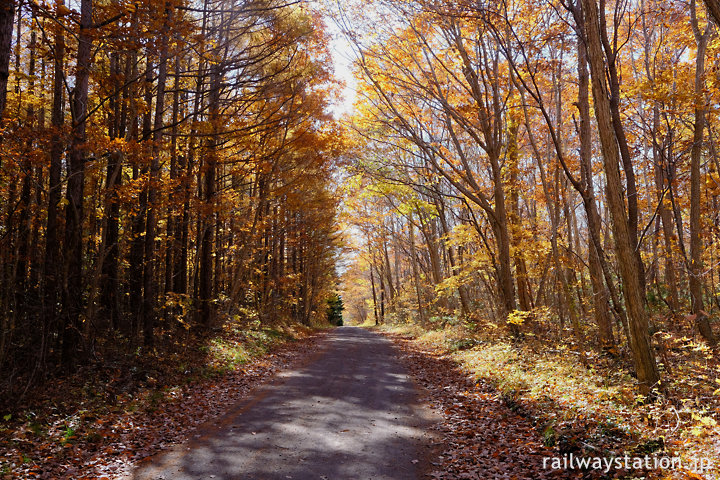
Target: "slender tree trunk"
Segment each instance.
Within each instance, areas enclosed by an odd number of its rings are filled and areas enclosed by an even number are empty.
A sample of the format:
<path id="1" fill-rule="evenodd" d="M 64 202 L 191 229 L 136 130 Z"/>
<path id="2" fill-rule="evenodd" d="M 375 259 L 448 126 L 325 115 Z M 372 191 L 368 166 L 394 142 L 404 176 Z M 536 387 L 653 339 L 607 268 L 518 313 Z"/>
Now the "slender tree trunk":
<path id="1" fill-rule="evenodd" d="M 705 56 L 712 25 L 708 25 L 705 32 L 701 33 L 697 21 L 695 0 L 691 0 L 692 25 L 697 44 L 694 90 L 695 96 L 694 119 L 694 133 L 690 156 L 691 163 L 690 184 L 690 249 L 689 286 L 691 298 L 691 311 L 695 318 L 695 323 L 699 332 L 708 343 L 715 344 L 716 340 L 712 331 L 707 314 L 704 309 L 703 292 L 703 248 L 701 235 L 702 231 L 701 206 L 701 191 L 702 175 L 700 169 L 701 156 L 703 144 L 706 112 L 706 101 L 704 92 Z"/>
<path id="2" fill-rule="evenodd" d="M 61 25 L 54 25 L 54 71 L 51 122 L 53 134 L 50 143 L 49 187 L 47 201 L 47 217 L 45 231 L 45 252 L 43 274 L 43 327 L 47 333 L 55 333 L 58 326 L 58 294 L 60 290 L 61 270 L 59 255 L 60 249 L 60 236 L 58 222 L 58 208 L 61 197 L 61 176 L 63 147 L 64 141 L 62 135 L 64 119 L 64 79 L 65 45 L 64 31 Z M 56 10 L 60 10 L 64 5 L 63 0 L 56 0 Z"/>
<path id="3" fill-rule="evenodd" d="M 446 239 L 450 233 L 450 231 L 446 216 L 446 212 L 442 197 L 438 196 L 435 200 L 438 211 L 438 216 L 442 229 L 443 235 Z M 468 294 L 465 285 L 460 283 L 458 286 L 458 295 L 460 299 L 461 313 L 463 317 L 467 317 L 470 311 Z M 452 245 L 447 245 L 446 247 L 450 270 L 450 276 L 457 276 L 455 253 Z"/>
<path id="4" fill-rule="evenodd" d="M 127 256 L 128 265 L 126 287 L 122 289 L 127 292 L 125 307 L 126 313 L 120 327 L 134 342 L 139 308 L 141 304 L 142 254 L 142 224 L 145 192 L 143 188 L 137 196 L 133 196 L 133 204 L 128 214 L 129 219 L 127 228 L 130 232 L 129 249 Z M 127 141 L 135 143 L 139 140 L 138 82 L 134 82 L 127 86 L 123 94 L 127 105 L 122 112 L 121 127 L 126 126 L 124 136 Z M 137 78 L 138 70 L 137 52 L 133 51 L 127 57 L 125 70 L 127 78 Z M 140 182 L 139 177 L 138 159 L 136 154 L 132 154 L 131 160 L 132 168 L 132 183 Z M 134 18 L 132 25 L 137 25 Z"/>
<path id="5" fill-rule="evenodd" d="M 517 143 L 518 123 L 511 118 L 508 128 L 508 150 L 506 167 L 509 177 L 507 182 L 509 191 L 508 196 L 508 207 L 512 242 L 513 260 L 515 266 L 518 289 L 518 297 L 520 309 L 524 311 L 530 311 L 533 307 L 532 297 L 530 291 L 527 267 L 521 244 L 522 229 L 519 206 L 519 191 L 520 187 L 518 179 L 519 172 L 518 157 L 519 151 Z"/>
<path id="6" fill-rule="evenodd" d="M 555 167 L 554 180 L 553 184 L 556 189 L 551 194 L 550 187 L 550 182 L 545 171 L 544 162 L 538 157 L 537 162 L 540 173 L 543 189 L 548 207 L 548 211 L 552 230 L 550 239 L 552 260 L 555 266 L 555 274 L 560 284 L 558 287 L 558 307 L 565 306 L 569 315 L 574 334 L 578 344 L 581 348 L 584 344 L 584 340 L 580 325 L 577 308 L 572 295 L 564 266 L 560 263 L 560 258 L 557 238 L 559 234 L 560 224 L 560 220 L 559 167 Z M 561 326 L 562 328 L 564 320 L 559 307 L 558 313 L 561 320 Z"/>
<path id="7" fill-rule="evenodd" d="M 106 174 L 105 187 L 106 191 L 105 195 L 103 245 L 100 250 L 104 252 L 105 259 L 101 258 L 102 263 L 101 278 L 101 302 L 103 313 L 109 317 L 111 327 L 116 330 L 120 328 L 119 293 L 119 234 L 120 200 L 117 192 L 122 182 L 121 174 L 123 155 L 121 151 L 109 153 Z M 111 116 L 109 128 L 109 138 L 118 138 L 121 130 L 120 94 L 111 101 Z M 115 88 L 120 91 L 120 56 L 116 54 L 111 57 L 111 74 L 116 76 Z"/>
<path id="8" fill-rule="evenodd" d="M 517 309 L 514 284 L 511 266 L 510 245 L 510 239 L 505 201 L 505 195 L 503 187 L 502 177 L 498 159 L 492 155 L 490 156 L 495 159 L 491 161 L 494 180 L 495 217 L 490 219 L 497 244 L 500 281 L 505 317 Z M 517 334 L 517 325 L 510 325 L 511 333 Z"/>
<path id="9" fill-rule="evenodd" d="M 17 263 L 15 276 L 16 280 L 15 293 L 16 315 L 20 316 L 27 315 L 26 309 L 28 297 L 28 283 L 29 247 L 31 226 L 30 221 L 31 212 L 33 173 L 31 158 L 33 154 L 34 140 L 31 135 L 26 142 L 26 150 L 22 164 L 22 173 L 23 177 L 20 198 L 20 212 L 18 222 L 19 227 Z M 35 67 L 36 63 L 35 56 L 37 35 L 33 25 L 30 35 L 28 75 L 28 91 L 30 95 L 35 95 Z M 32 129 L 35 125 L 35 109 L 31 102 L 27 109 L 26 126 Z"/>
<path id="10" fill-rule="evenodd" d="M 663 251 L 665 259 L 665 265 L 664 269 L 665 279 L 665 283 L 668 289 L 668 304 L 671 310 L 675 313 L 679 310 L 679 300 L 677 276 L 675 266 L 673 248 L 673 236 L 672 232 L 673 224 L 671 212 L 667 205 L 669 198 L 665 189 L 666 177 L 664 156 L 659 145 L 657 145 L 657 140 L 654 140 L 653 154 L 654 162 L 654 174 L 656 190 L 656 194 L 658 201 L 658 214 L 662 224 L 663 240 Z M 653 131 L 656 132 L 660 122 L 659 113 L 659 108 L 655 105 L 653 116 Z"/>
<path id="11" fill-rule="evenodd" d="M 77 357 L 77 350 L 81 348 L 81 328 L 79 316 L 82 310 L 84 293 L 83 280 L 83 222 L 84 216 L 83 203 L 84 197 L 85 155 L 83 150 L 86 141 L 87 109 L 90 68 L 92 60 L 92 0 L 81 0 L 79 43 L 77 53 L 75 83 L 72 99 L 72 113 L 73 123 L 71 143 L 68 155 L 67 205 L 65 212 L 66 221 L 65 244 L 67 271 L 63 298 L 64 316 L 63 347 L 62 353 L 64 365 L 70 366 Z"/>
<path id="12" fill-rule="evenodd" d="M 6 106 L 7 94 L 7 85 L 9 77 L 9 65 L 10 61 L 12 37 L 16 5 L 15 0 L 10 0 L 4 2 L 0 9 L 0 121 L 3 117 Z"/>
<path id="13" fill-rule="evenodd" d="M 153 346 L 154 338 L 156 293 L 155 267 L 158 262 L 155 256 L 158 200 L 157 198 L 158 182 L 160 171 L 160 149 L 163 136 L 166 82 L 167 78 L 168 48 L 167 34 L 171 20 L 171 12 L 166 3 L 160 10 L 166 19 L 162 28 L 158 72 L 158 79 L 152 140 L 153 144 L 148 183 L 148 204 L 144 250 L 145 264 L 143 279 L 143 306 L 142 310 L 143 336 L 144 345 Z"/>
<path id="14" fill-rule="evenodd" d="M 45 200 L 46 191 L 44 177 L 46 162 L 35 166 L 35 201 L 36 211 L 31 221 L 30 244 L 30 265 L 29 282 L 34 288 L 34 298 L 37 302 L 39 308 L 38 313 L 41 326 L 43 317 L 40 276 L 42 270 L 43 252 L 40 243 L 41 236 L 40 232 L 42 223 L 44 219 L 41 213 Z M 46 113 L 46 90 L 47 56 L 42 56 L 40 60 L 40 86 L 39 99 L 41 104 L 37 116 L 37 131 L 47 134 L 45 119 Z M 42 328 L 35 328 L 39 336 L 45 334 Z M 42 340 L 36 344 L 43 344 Z"/>
<path id="15" fill-rule="evenodd" d="M 148 182 L 146 176 L 148 169 L 145 162 L 152 154 L 147 145 L 151 132 L 152 119 L 151 115 L 152 103 L 152 63 L 149 55 L 146 62 L 146 69 L 144 85 L 144 98 L 147 109 L 142 118 L 142 138 L 146 140 L 142 153 L 145 158 L 135 159 L 133 167 L 133 181 L 141 184 L 142 188 L 138 196 L 138 210 L 133 209 L 132 224 L 132 238 L 129 255 L 129 295 L 131 318 L 130 333 L 134 341 L 140 332 L 143 315 L 144 301 L 143 290 L 145 265 L 147 261 L 144 255 L 145 251 L 146 219 L 148 207 Z M 133 130 L 130 134 L 132 138 L 139 139 L 138 130 L 138 118 L 133 118 Z"/>
<path id="16" fill-rule="evenodd" d="M 588 227 L 590 231 L 589 252 L 589 266 L 593 295 L 593 310 L 595 321 L 598 327 L 600 348 L 608 349 L 615 346 L 614 336 L 608 310 L 608 293 L 603 283 L 602 252 L 600 246 L 601 222 L 597 208 L 593 178 L 592 159 L 592 137 L 589 95 L 589 74 L 587 64 L 587 53 L 582 34 L 579 34 L 577 43 L 578 57 L 578 97 L 581 173 L 586 191 L 584 198 L 585 209 L 588 219 Z M 581 24 L 580 29 L 584 28 Z"/>
<path id="17" fill-rule="evenodd" d="M 616 252 L 618 259 L 628 313 L 630 337 L 630 345 L 640 388 L 643 394 L 650 394 L 659 382 L 660 377 L 648 334 L 648 320 L 644 305 L 643 288 L 637 263 L 628 220 L 625 211 L 621 180 L 619 170 L 620 159 L 609 100 L 609 93 L 605 77 L 605 64 L 602 52 L 597 4 L 595 0 L 582 0 L 583 10 L 585 14 L 585 34 L 591 73 L 593 97 L 595 101 L 595 114 L 599 131 L 606 178 L 607 203 L 611 214 Z"/>
<path id="18" fill-rule="evenodd" d="M 187 294 L 189 290 L 190 275 L 188 270 L 189 266 L 189 250 L 191 214 L 190 210 L 193 187 L 193 172 L 195 165 L 195 154 L 197 135 L 197 123 L 199 114 L 203 105 L 204 98 L 203 91 L 206 74 L 204 54 L 199 62 L 197 75 L 195 79 L 195 87 L 191 120 L 191 127 L 187 145 L 187 159 L 183 156 L 179 157 L 181 170 L 184 170 L 183 183 L 183 210 L 177 236 L 180 240 L 178 259 L 175 264 L 175 292 L 181 294 Z M 203 36 L 207 34 L 208 11 L 208 0 L 204 0 L 203 14 L 201 32 Z M 192 286 L 194 292 L 197 283 Z"/>
<path id="19" fill-rule="evenodd" d="M 385 324 L 385 313 L 386 309 L 385 305 L 386 297 L 386 292 L 383 270 L 382 266 L 376 269 L 379 281 L 380 301 L 380 308 L 379 315 L 380 323 Z"/>
<path id="20" fill-rule="evenodd" d="M 170 156 L 170 182 L 178 182 L 177 186 L 173 186 L 173 201 L 170 202 L 167 213 L 166 226 L 167 235 L 166 248 L 165 283 L 164 293 L 175 292 L 175 276 L 176 272 L 175 265 L 179 256 L 180 240 L 179 221 L 175 218 L 177 213 L 177 199 L 182 197 L 182 187 L 178 181 L 180 176 L 180 168 L 178 156 L 178 126 L 180 99 L 180 85 L 181 63 L 179 54 L 175 60 L 175 70 L 173 80 L 173 97 L 171 122 L 172 126 L 171 133 Z"/>
<path id="21" fill-rule="evenodd" d="M 600 0 L 600 8 L 599 27 L 600 39 L 605 52 L 608 90 L 610 94 L 609 103 L 611 114 L 612 126 L 614 130 L 626 182 L 627 214 L 630 238 L 634 249 L 643 299 L 646 295 L 645 269 L 638 243 L 638 231 L 639 219 L 638 198 L 639 194 L 630 152 L 620 114 L 620 87 L 617 69 L 617 45 L 611 45 L 607 33 L 605 10 L 606 0 Z"/>
<path id="22" fill-rule="evenodd" d="M 388 248 L 387 243 L 387 239 L 385 235 L 385 230 L 383 230 L 382 245 L 382 252 L 384 264 L 384 270 L 385 270 L 389 296 L 389 300 L 390 304 L 389 309 L 394 310 L 394 302 L 396 294 L 395 291 L 395 286 L 393 285 L 392 270 L 389 258 Z"/>
<path id="23" fill-rule="evenodd" d="M 373 263 L 372 258 L 374 257 L 370 249 L 370 257 L 368 261 L 369 268 L 373 301 L 373 307 L 375 323 L 376 327 L 380 322 L 378 311 L 377 293 L 376 290 L 375 277 L 373 271 Z M 368 240 L 368 248 L 371 249 L 370 245 Z"/>
<path id="24" fill-rule="evenodd" d="M 7 1 L 0 6 L 0 129 L 4 124 L 4 115 L 7 99 L 7 85 L 9 77 L 9 69 L 15 10 L 16 6 L 14 1 Z M 3 312 L 0 323 L 0 367 L 3 363 L 4 358 L 9 346 L 12 327 L 7 303 L 9 299 L 6 294 L 6 289 L 10 281 L 6 271 L 11 265 L 12 259 L 0 257 L 0 308 Z M 14 181 L 9 181 L 10 185 L 14 185 Z M 0 144 L 3 140 L 0 136 Z"/>
<path id="25" fill-rule="evenodd" d="M 423 299 L 421 285 L 421 281 L 418 268 L 416 254 L 414 229 L 414 225 L 412 216 L 412 212 L 410 212 L 408 220 L 410 251 L 410 260 L 412 268 L 414 282 L 417 299 L 419 321 L 424 325 L 427 321 Z"/>
<path id="26" fill-rule="evenodd" d="M 212 318 L 212 314 L 213 256 L 214 232 L 212 220 L 215 216 L 215 199 L 216 183 L 217 153 L 216 136 L 219 132 L 220 87 L 221 75 L 219 64 L 212 67 L 209 104 L 209 119 L 214 133 L 207 139 L 204 169 L 204 191 L 205 207 L 202 235 L 200 240 L 199 279 L 199 288 L 198 293 L 200 304 L 199 314 L 201 323 L 208 325 Z"/>

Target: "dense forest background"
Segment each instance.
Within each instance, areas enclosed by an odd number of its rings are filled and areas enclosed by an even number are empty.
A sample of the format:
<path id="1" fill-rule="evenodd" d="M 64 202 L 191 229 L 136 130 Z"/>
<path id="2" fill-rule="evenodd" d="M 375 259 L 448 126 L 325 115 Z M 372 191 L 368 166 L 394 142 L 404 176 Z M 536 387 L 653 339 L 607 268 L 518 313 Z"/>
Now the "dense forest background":
<path id="1" fill-rule="evenodd" d="M 0 356 L 5 384 L 19 376 L 31 383 L 59 367 L 69 372 L 88 361 L 103 344 L 153 347 L 157 338 L 184 329 L 236 322 L 309 322 L 322 315 L 337 283 L 336 262 L 340 248 L 336 210 L 342 204 L 346 243 L 358 244 L 344 273 L 348 310 L 362 321 L 467 322 L 504 329 L 515 338 L 531 334 L 628 359 L 643 393 L 661 386 L 654 342 L 669 330 L 714 344 L 713 319 L 720 307 L 718 260 L 720 165 L 717 154 L 718 34 L 712 17 L 713 1 L 509 2 L 491 5 L 385 1 L 312 6 L 301 2 L 231 1 L 83 2 L 9 2 L 0 17 L 0 111 L 3 121 L 0 179 L 2 201 L 0 300 Z M 326 18 L 348 43 L 357 78 L 355 107 L 340 123 L 329 113 L 341 90 L 333 75 Z M 337 192 L 339 159 L 348 159 L 343 192 Z"/>
<path id="2" fill-rule="evenodd" d="M 187 329 L 219 326 L 223 321 L 309 324 L 314 316 L 324 316 L 327 298 L 335 282 L 335 196 L 331 193 L 333 162 L 341 152 L 339 129 L 327 110 L 336 93 L 326 36 L 320 15 L 305 3 L 276 1 L 175 0 L 144 2 L 95 0 L 42 2 L 21 0 L 3 3 L 0 12 L 0 108 L 2 123 L 0 162 L 0 386 L 6 392 L 21 390 L 60 370 L 70 372 L 101 357 L 105 347 L 145 348 L 149 353 L 159 340 L 171 340 Z"/>
<path id="3" fill-rule="evenodd" d="M 90 359 L 102 343 L 152 347 L 157 338 L 178 329 L 222 324 L 225 320 L 308 323 L 323 312 L 337 281 L 336 160 L 350 157 L 343 206 L 344 220 L 354 226 L 346 238 L 362 245 L 345 273 L 349 309 L 358 316 L 445 323 L 460 320 L 506 327 L 512 336 L 540 335 L 629 359 L 643 393 L 659 387 L 661 376 L 652 342 L 660 330 L 673 330 L 715 344 L 712 321 L 718 309 L 719 162 L 717 152 L 718 37 L 710 3 L 662 1 L 504 2 L 494 6 L 468 3 L 380 2 L 328 6 L 334 26 L 349 42 L 358 80 L 355 110 L 340 124 L 328 112 L 338 95 L 323 14 L 302 2 L 101 2 L 85 0 L 72 3 L 10 2 L 2 11 L 0 53 L 3 128 L 0 182 L 3 194 L 0 358 L 6 383 L 19 375 L 31 382 L 58 366 L 70 371 Z"/>
<path id="4" fill-rule="evenodd" d="M 718 149 L 719 41 L 716 27 L 703 4 L 693 1 L 584 1 L 418 2 L 383 1 L 350 5 L 335 12 L 357 58 L 358 99 L 352 125 L 357 153 L 348 185 L 350 199 L 345 206 L 357 237 L 358 260 L 347 275 L 345 302 L 354 318 L 379 323 L 410 319 L 439 327 L 466 319 L 480 330 L 498 329 L 517 338 L 534 335 L 554 344 L 571 345 L 577 352 L 598 351 L 627 360 L 644 394 L 662 388 L 657 356 L 669 332 L 715 345 L 713 322 L 720 308 L 720 186 Z"/>
<path id="5" fill-rule="evenodd" d="M 350 156 L 341 218 L 346 219 L 355 254 L 343 276 L 342 293 L 348 319 L 416 338 L 424 352 L 442 352 L 481 385 L 488 383 L 505 405 L 531 419 L 547 445 L 577 456 L 658 455 L 708 459 L 711 467 L 672 472 L 672 478 L 712 478 L 717 474 L 720 367 L 716 351 L 720 308 L 720 161 L 719 152 L 720 47 L 718 2 L 689 0 L 373 1 L 336 4 L 333 17 L 354 55 L 357 81 L 355 109 L 348 124 Z M 474 433 L 459 421 L 457 448 L 448 454 L 474 473 Z M 471 409 L 484 395 L 471 391 L 452 404 Z"/>
<path id="6" fill-rule="evenodd" d="M 436 365 L 460 365 L 480 383 L 457 391 L 451 407 L 474 405 L 466 395 L 499 403 L 531 420 L 547 446 L 566 452 L 704 454 L 715 459 L 720 435 L 720 363 L 717 358 L 720 306 L 720 5 L 717 0 L 510 0 L 496 1 L 357 0 L 317 2 L 297 0 L 12 0 L 0 4 L 0 408 L 13 468 L 33 469 L 75 441 L 72 462 L 82 465 L 85 446 L 108 440 L 108 431 L 135 435 L 181 429 L 202 409 L 193 394 L 223 404 L 221 376 L 231 371 L 240 384 L 248 380 L 240 366 L 295 338 L 284 326 L 309 335 L 311 326 L 358 322 L 417 337 L 422 350 L 408 347 L 419 371 L 440 385 L 446 378 Z M 350 76 L 332 67 L 352 62 L 351 109 L 341 80 Z M 161 405 L 176 413 L 172 424 L 155 415 Z M 430 362 L 427 345 L 448 358 Z M 296 349 L 300 357 L 313 347 L 316 337 Z M 177 408 L 179 395 L 190 407 Z"/>

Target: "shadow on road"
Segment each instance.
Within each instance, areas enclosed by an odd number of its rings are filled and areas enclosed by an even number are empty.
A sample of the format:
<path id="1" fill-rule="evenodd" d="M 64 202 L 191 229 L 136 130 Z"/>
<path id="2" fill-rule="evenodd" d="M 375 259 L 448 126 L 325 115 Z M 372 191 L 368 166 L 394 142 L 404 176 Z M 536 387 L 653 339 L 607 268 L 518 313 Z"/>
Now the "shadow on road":
<path id="1" fill-rule="evenodd" d="M 232 408 L 228 414 L 197 431 L 192 440 L 163 454 L 147 459 L 132 477 L 137 480 L 154 479 L 394 479 L 417 479 L 422 465 L 423 447 L 431 441 L 426 430 L 431 422 L 428 411 L 419 404 L 414 386 L 396 360 L 394 351 L 388 341 L 378 335 L 359 328 L 344 327 L 336 330 L 328 337 L 327 347 L 314 362 L 302 369 L 283 373 L 273 384 L 259 390 L 251 400 Z"/>

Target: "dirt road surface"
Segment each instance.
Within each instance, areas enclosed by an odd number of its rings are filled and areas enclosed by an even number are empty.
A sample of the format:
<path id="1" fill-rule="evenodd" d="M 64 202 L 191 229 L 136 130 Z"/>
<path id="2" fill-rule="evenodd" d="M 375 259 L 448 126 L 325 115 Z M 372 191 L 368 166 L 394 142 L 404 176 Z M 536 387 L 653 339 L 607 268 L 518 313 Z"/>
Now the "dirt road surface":
<path id="1" fill-rule="evenodd" d="M 426 466 L 431 436 L 428 429 L 435 419 L 429 408 L 419 402 L 415 386 L 395 358 L 397 353 L 388 341 L 379 335 L 357 327 L 341 327 L 332 332 L 314 359 L 303 368 L 279 374 L 273 383 L 261 388 L 248 400 L 230 408 L 229 413 L 197 431 L 189 442 L 145 460 L 130 478 L 135 480 L 244 479 L 393 480 L 418 479 Z"/>

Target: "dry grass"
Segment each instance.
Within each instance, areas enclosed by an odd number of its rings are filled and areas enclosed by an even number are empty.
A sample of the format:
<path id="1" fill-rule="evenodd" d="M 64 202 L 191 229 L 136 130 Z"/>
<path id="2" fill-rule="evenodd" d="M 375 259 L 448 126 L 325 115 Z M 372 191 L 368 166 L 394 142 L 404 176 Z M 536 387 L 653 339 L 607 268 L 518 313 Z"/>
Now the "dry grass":
<path id="1" fill-rule="evenodd" d="M 393 332 L 414 337 L 416 342 L 447 352 L 471 375 L 492 384 L 511 407 L 532 418 L 544 437 L 547 445 L 560 445 L 560 450 L 579 451 L 586 455 L 604 456 L 633 455 L 638 456 L 651 455 L 683 458 L 684 466 L 690 466 L 698 458 L 707 459 L 713 466 L 700 472 L 689 468 L 665 473 L 667 478 L 720 478 L 720 429 L 718 425 L 720 410 L 720 366 L 715 355 L 702 344 L 660 331 L 662 346 L 659 350 L 665 382 L 664 388 L 651 403 L 636 393 L 635 380 L 621 364 L 606 356 L 586 351 L 584 365 L 575 346 L 550 346 L 532 338 L 515 344 L 499 336 L 481 335 L 464 325 L 454 325 L 434 330 L 425 330 L 416 325 L 382 327 Z"/>

